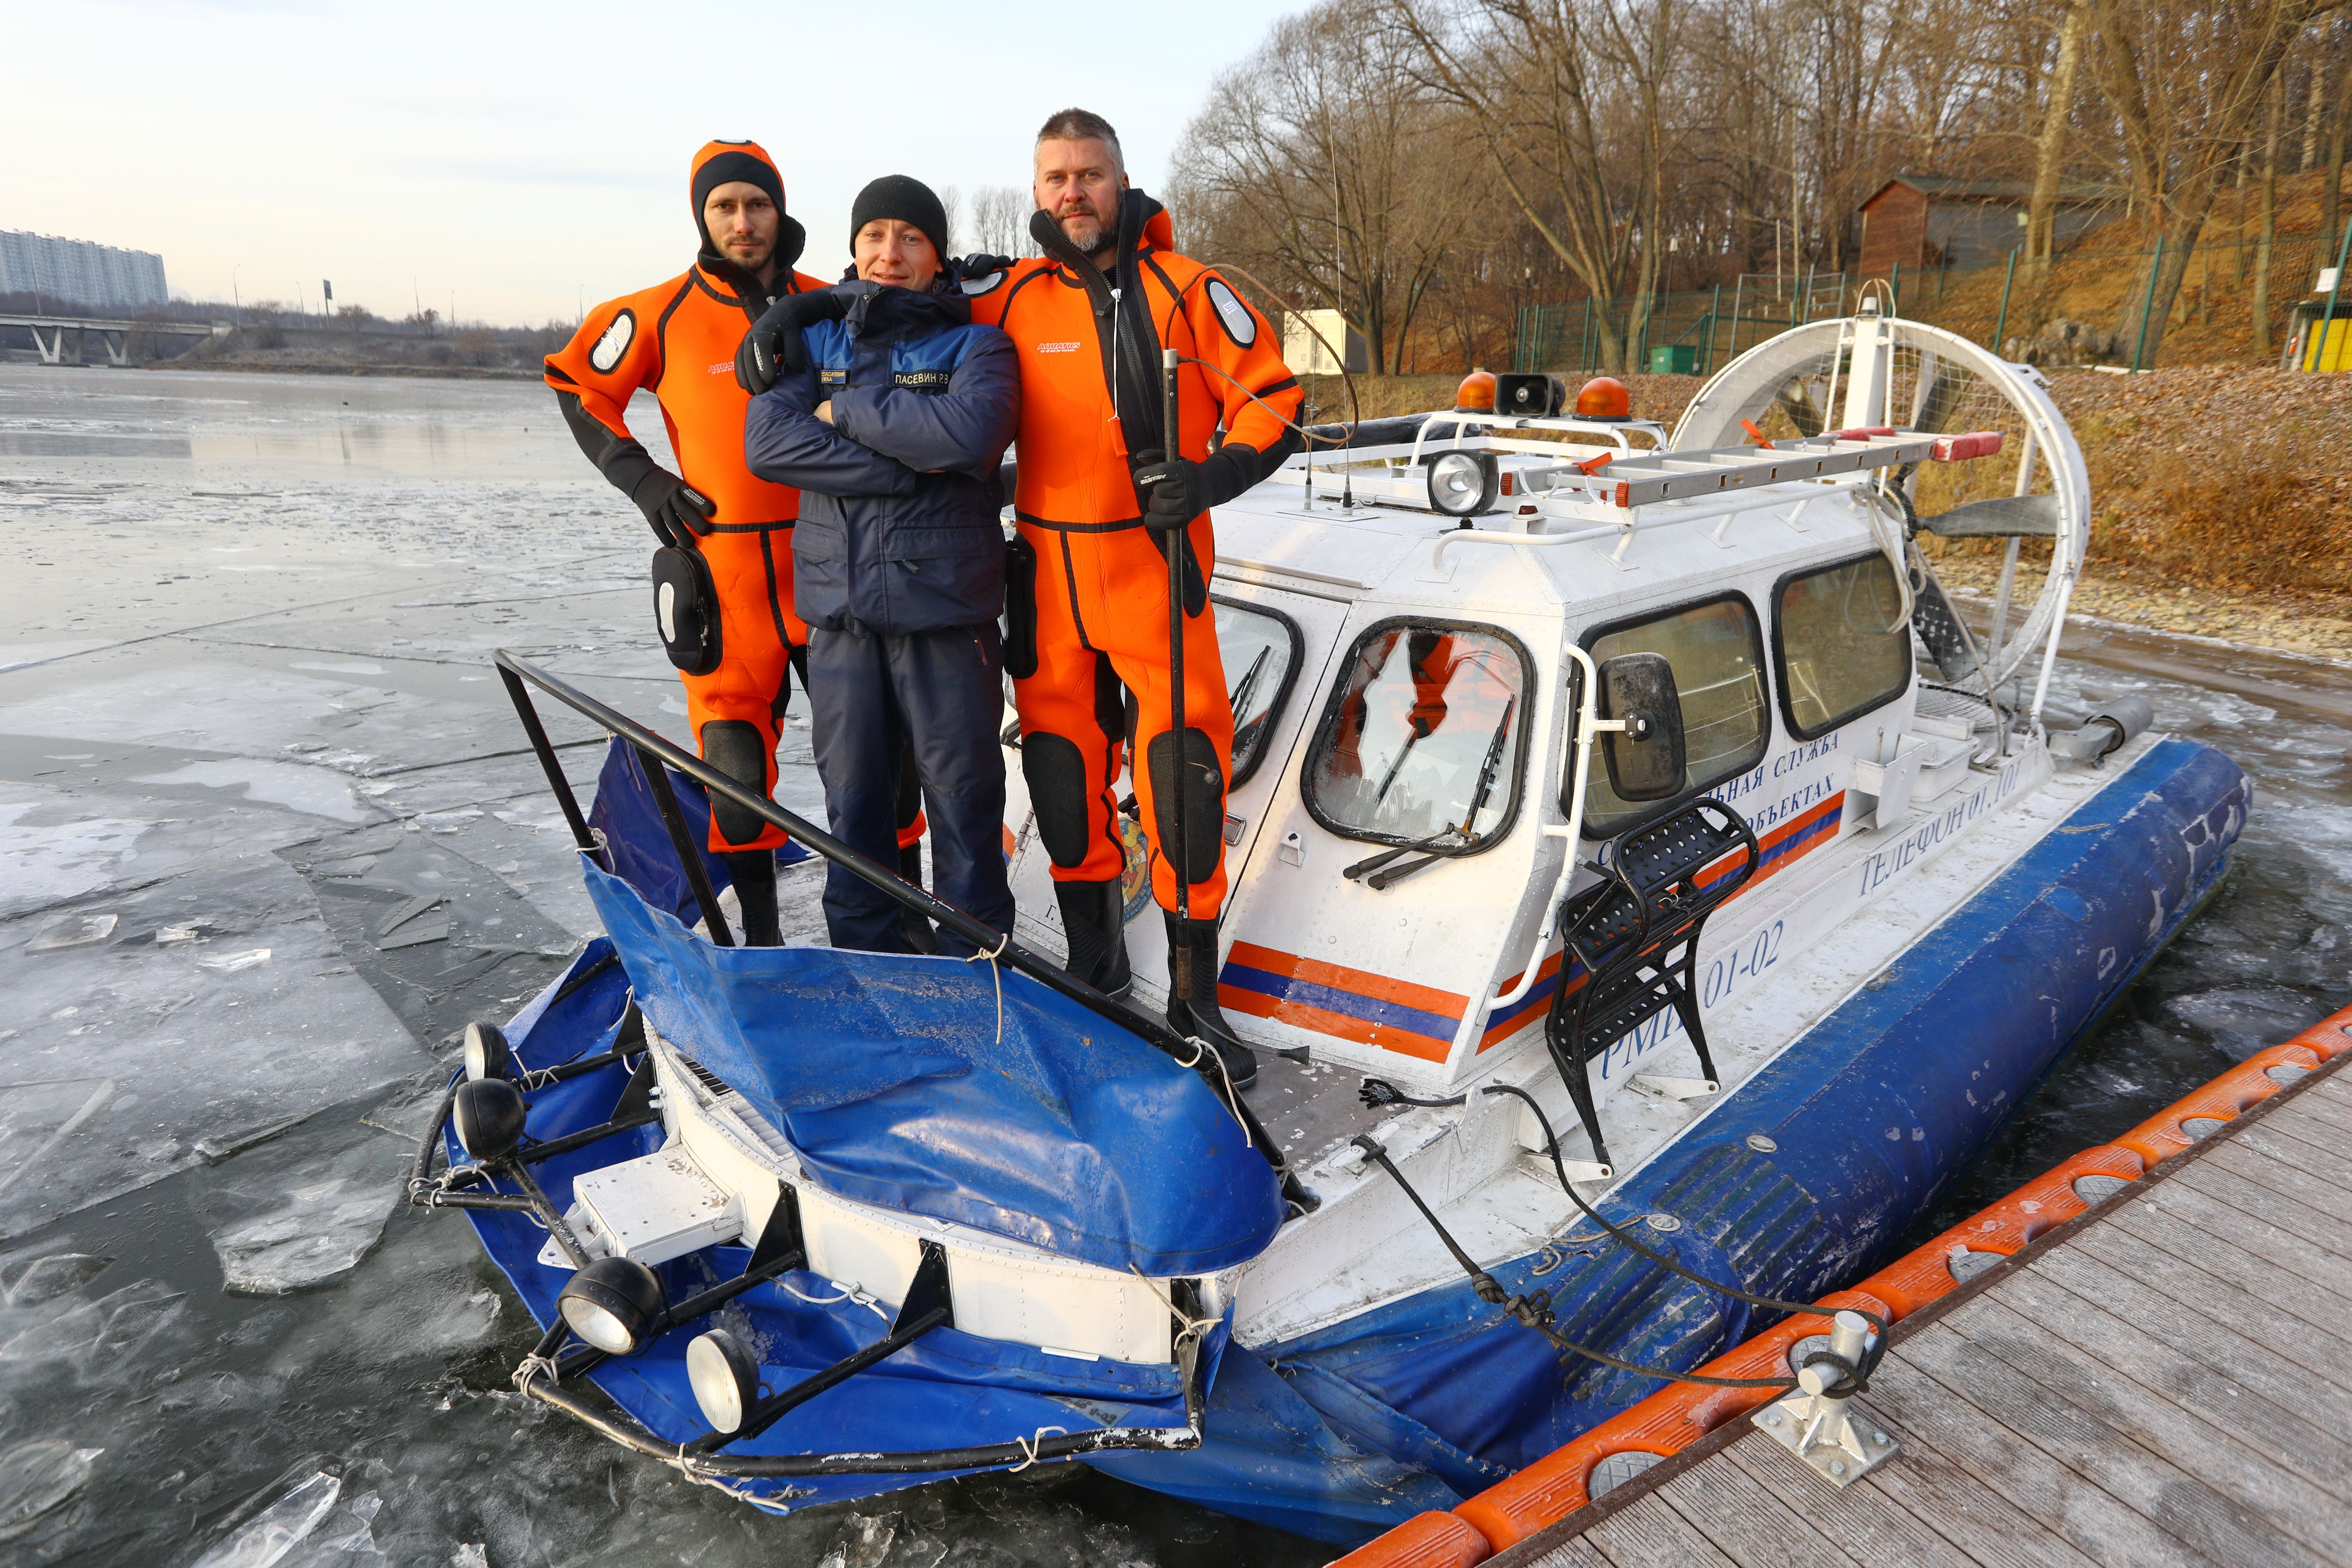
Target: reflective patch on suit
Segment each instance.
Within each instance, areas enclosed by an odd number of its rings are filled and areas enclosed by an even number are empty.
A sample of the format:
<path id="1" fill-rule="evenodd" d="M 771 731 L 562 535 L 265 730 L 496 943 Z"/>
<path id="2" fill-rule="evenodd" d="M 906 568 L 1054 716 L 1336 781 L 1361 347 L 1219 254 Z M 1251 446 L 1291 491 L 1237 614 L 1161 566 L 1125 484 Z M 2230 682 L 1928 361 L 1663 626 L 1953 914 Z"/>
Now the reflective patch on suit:
<path id="1" fill-rule="evenodd" d="M 617 367 L 634 339 L 636 324 L 633 310 L 625 307 L 593 345 L 588 356 L 591 366 L 600 374 L 610 374 Z"/>
<path id="2" fill-rule="evenodd" d="M 961 284 L 961 290 L 966 296 L 974 297 L 986 294 L 1002 285 L 1008 276 L 1006 271 L 1000 269 L 979 278 L 963 279 Z"/>
<path id="3" fill-rule="evenodd" d="M 1212 276 L 1205 284 L 1205 291 L 1227 333 L 1239 347 L 1252 347 L 1257 334 L 1257 320 L 1234 291 L 1222 279 Z"/>

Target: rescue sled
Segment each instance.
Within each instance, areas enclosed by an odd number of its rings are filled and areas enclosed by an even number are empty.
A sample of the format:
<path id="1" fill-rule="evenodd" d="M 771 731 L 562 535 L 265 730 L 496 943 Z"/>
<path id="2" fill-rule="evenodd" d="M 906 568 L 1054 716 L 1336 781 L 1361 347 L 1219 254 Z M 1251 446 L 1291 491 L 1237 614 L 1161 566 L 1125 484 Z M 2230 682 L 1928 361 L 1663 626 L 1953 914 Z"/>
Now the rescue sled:
<path id="1" fill-rule="evenodd" d="M 1219 1001 L 1264 1062 L 1246 1095 L 1160 1020 L 1161 930 L 1131 860 L 1133 998 L 1114 1003 L 1062 974 L 1055 900 L 1009 729 L 1007 851 L 1022 916 L 1007 942 L 588 695 L 503 652 L 498 665 L 570 823 L 606 935 L 502 1029 L 479 1026 L 409 1184 L 413 1203 L 464 1210 L 546 1335 L 514 1374 L 519 1388 L 654 1460 L 771 1510 L 854 1497 L 955 1472 L 1078 1460 L 1209 1507 L 1344 1543 L 1487 1487 L 1759 1330 L 1768 1311 L 1733 1295 L 1811 1300 L 1876 1267 L 2032 1088 L 2218 887 L 2250 790 L 2227 757 L 2158 731 L 2144 700 L 2058 721 L 2047 687 L 2091 515 L 2079 449 L 2036 374 L 1936 329 L 1868 314 L 1801 328 L 1751 350 L 1710 381 L 1673 434 L 1540 376 L 1500 377 L 1498 405 L 1340 427 L 1218 516 L 1213 595 L 1236 722 Z M 715 791 L 995 954 L 974 960 L 733 946 L 701 819 Z M 1990 539 L 2003 564 L 1982 638 L 1937 580 L 1920 538 Z M 552 698 L 614 737 L 589 812 L 551 752 L 534 704 Z"/>

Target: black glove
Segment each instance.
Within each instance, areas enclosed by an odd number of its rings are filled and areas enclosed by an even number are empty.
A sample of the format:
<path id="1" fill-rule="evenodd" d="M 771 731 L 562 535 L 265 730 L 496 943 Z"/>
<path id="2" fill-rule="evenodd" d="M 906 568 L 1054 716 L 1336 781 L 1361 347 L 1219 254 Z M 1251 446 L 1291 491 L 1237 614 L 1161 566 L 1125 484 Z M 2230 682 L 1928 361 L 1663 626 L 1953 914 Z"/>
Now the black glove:
<path id="1" fill-rule="evenodd" d="M 1205 509 L 1203 465 L 1185 458 L 1168 458 L 1156 448 L 1138 454 L 1133 483 L 1145 500 L 1144 521 L 1149 528 L 1160 532 L 1179 531 Z"/>
<path id="2" fill-rule="evenodd" d="M 656 466 L 650 468 L 630 491 L 631 500 L 640 508 L 656 534 L 667 545 L 676 548 L 690 548 L 690 536 L 707 535 L 712 531 L 709 520 L 715 516 L 716 503 L 688 485 L 682 479 Z"/>
<path id="3" fill-rule="evenodd" d="M 950 264 L 955 277 L 960 281 L 973 280 L 1009 269 L 1014 263 L 1014 258 L 983 253 L 976 253 L 951 260 Z"/>
<path id="4" fill-rule="evenodd" d="M 828 289 L 787 295 L 772 303 L 743 338 L 735 357 L 735 374 L 740 386 L 748 394 L 757 396 L 770 389 L 782 376 L 803 371 L 808 364 L 801 329 L 815 320 L 840 320 L 848 310 L 848 301 Z"/>
<path id="5" fill-rule="evenodd" d="M 1247 444 L 1228 440 L 1202 462 L 1166 458 L 1156 449 L 1137 454 L 1134 482 L 1148 502 L 1144 521 L 1149 527 L 1163 532 L 1178 531 L 1201 513 L 1228 502 L 1263 479 L 1271 467 L 1265 455 Z"/>

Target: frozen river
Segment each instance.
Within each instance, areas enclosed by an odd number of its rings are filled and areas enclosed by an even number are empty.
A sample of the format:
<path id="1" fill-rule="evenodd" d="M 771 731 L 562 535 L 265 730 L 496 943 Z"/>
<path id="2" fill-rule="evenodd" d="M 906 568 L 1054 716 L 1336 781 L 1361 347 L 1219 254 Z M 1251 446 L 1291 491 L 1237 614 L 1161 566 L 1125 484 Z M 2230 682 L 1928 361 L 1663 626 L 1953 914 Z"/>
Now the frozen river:
<path id="1" fill-rule="evenodd" d="M 568 838 L 487 659 L 506 646 L 682 739 L 684 704 L 648 626 L 645 525 L 583 461 L 537 384 L 0 368 L 0 576 L 11 588 L 0 641 L 0 1560 L 22 1563 L 304 1565 L 837 1563 L 841 1567 L 1319 1563 L 1328 1550 L 1165 1500 L 1069 1464 L 773 1520 L 629 1457 L 509 1392 L 506 1374 L 536 1336 L 459 1221 L 395 1209 L 400 1173 L 464 1021 L 502 1016 L 555 974 L 593 929 Z M 2342 776 L 2352 731 L 2352 681 L 2333 667 L 2090 633 L 2060 670 L 2063 701 L 2147 690 L 2163 724 L 2230 751 L 2259 781 L 2258 804 L 2225 893 L 2028 1105 L 1947 1210 L 1955 1218 L 2076 1150 L 2126 1129 L 2245 1053 L 2324 1015 L 2351 989 Z M 804 730 L 787 733 L 781 800 L 822 815 Z M 585 725 L 550 705 L 550 728 L 583 786 L 602 754 Z M 812 869 L 785 873 L 791 929 L 815 929 Z M 638 433 L 665 456 L 658 418 L 641 402 Z"/>

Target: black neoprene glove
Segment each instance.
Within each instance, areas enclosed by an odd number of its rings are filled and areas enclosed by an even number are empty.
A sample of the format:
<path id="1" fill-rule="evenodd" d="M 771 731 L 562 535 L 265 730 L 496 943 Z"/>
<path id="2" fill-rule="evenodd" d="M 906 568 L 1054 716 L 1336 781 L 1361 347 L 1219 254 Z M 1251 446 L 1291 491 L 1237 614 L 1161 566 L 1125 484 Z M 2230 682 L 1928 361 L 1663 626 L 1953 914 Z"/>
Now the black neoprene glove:
<path id="1" fill-rule="evenodd" d="M 804 370 L 808 363 L 801 329 L 818 320 L 839 320 L 847 313 L 848 302 L 830 289 L 787 295 L 772 304 L 744 337 L 735 357 L 735 373 L 740 387 L 753 396 L 768 391 L 782 376 Z"/>
<path id="2" fill-rule="evenodd" d="M 655 465 L 630 489 L 630 499 L 640 508 L 656 534 L 672 548 L 689 548 L 691 537 L 709 534 L 716 503 L 693 489 L 680 478 Z"/>
<path id="3" fill-rule="evenodd" d="M 983 253 L 976 253 L 964 257 L 951 259 L 950 266 L 958 281 L 973 280 L 1009 269 L 1014 263 L 1014 258 Z"/>
<path id="4" fill-rule="evenodd" d="M 1179 531 L 1202 512 L 1230 500 L 1257 481 L 1260 453 L 1247 444 L 1228 442 L 1203 461 L 1166 458 L 1155 449 L 1140 453 L 1133 481 L 1146 499 L 1145 525 L 1159 532 Z"/>

